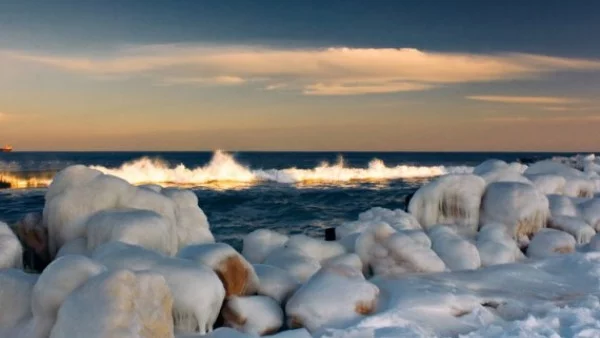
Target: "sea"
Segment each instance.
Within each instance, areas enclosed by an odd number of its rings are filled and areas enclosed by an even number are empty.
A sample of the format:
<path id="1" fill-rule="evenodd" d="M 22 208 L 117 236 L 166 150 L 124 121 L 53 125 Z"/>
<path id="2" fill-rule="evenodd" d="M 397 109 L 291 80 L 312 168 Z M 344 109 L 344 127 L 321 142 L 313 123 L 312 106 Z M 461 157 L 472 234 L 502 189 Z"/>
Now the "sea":
<path id="1" fill-rule="evenodd" d="M 123 178 L 134 184 L 159 184 L 165 186 L 178 186 L 190 189 L 198 196 L 200 206 L 207 216 L 216 239 L 240 248 L 244 235 L 260 228 L 266 228 L 289 234 L 303 233 L 315 237 L 323 237 L 325 229 L 356 219 L 358 214 L 376 206 L 390 209 L 405 208 L 406 197 L 425 183 L 437 176 L 449 173 L 469 173 L 474 166 L 488 159 L 500 159 L 508 162 L 519 161 L 525 163 L 557 156 L 573 156 L 573 153 L 559 153 L 405 152 L 215 152 L 17 152 L 0 154 L 0 180 L 4 188 L 0 190 L 0 220 L 11 224 L 18 221 L 25 213 L 43 210 L 45 193 L 55 173 L 68 166 L 82 164 Z"/>

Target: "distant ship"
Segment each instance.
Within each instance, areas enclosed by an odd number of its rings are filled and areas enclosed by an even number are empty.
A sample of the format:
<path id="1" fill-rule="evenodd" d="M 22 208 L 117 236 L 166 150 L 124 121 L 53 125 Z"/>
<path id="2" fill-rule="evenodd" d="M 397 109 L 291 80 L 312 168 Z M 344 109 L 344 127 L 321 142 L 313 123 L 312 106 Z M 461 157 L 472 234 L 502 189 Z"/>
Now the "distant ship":
<path id="1" fill-rule="evenodd" d="M 0 148 L 0 152 L 5 153 L 13 152 L 11 151 L 13 150 L 12 146 L 8 145 L 3 146 L 5 147 Z"/>

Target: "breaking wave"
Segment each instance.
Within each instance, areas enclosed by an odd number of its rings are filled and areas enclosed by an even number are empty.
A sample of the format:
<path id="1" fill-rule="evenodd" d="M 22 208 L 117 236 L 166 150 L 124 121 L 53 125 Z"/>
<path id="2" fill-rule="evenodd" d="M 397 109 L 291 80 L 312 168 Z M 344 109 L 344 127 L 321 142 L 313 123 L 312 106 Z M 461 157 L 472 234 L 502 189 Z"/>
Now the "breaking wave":
<path id="1" fill-rule="evenodd" d="M 159 183 L 187 185 L 204 184 L 215 182 L 231 182 L 250 183 L 264 181 L 293 184 L 310 182 L 321 183 L 329 183 L 359 181 L 375 181 L 400 179 L 433 177 L 450 173 L 467 173 L 472 171 L 472 167 L 416 166 L 403 165 L 387 167 L 383 161 L 374 158 L 369 164 L 367 168 L 356 168 L 346 167 L 342 158 L 335 164 L 323 163 L 312 169 L 289 168 L 285 169 L 252 169 L 237 162 L 230 154 L 217 150 L 208 164 L 202 167 L 188 168 L 182 164 L 172 167 L 161 161 L 148 158 L 143 158 L 124 164 L 118 168 L 109 168 L 98 166 L 91 167 L 106 174 L 110 174 L 124 179 L 134 184 Z"/>

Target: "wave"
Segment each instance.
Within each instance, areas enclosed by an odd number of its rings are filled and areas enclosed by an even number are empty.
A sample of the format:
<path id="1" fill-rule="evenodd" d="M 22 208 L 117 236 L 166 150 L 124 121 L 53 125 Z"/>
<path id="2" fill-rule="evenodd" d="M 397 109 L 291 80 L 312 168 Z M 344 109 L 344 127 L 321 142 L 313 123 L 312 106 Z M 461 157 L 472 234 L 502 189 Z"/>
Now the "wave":
<path id="1" fill-rule="evenodd" d="M 204 184 L 216 182 L 229 182 L 250 183 L 266 181 L 291 184 L 312 182 L 317 183 L 330 183 L 360 181 L 375 181 L 399 179 L 424 178 L 438 176 L 450 173 L 468 173 L 472 171 L 472 167 L 418 166 L 401 165 L 389 167 L 381 160 L 375 159 L 370 162 L 367 168 L 347 168 L 341 158 L 336 164 L 323 163 L 312 169 L 289 168 L 285 169 L 252 169 L 237 162 L 232 155 L 221 151 L 216 151 L 208 164 L 204 166 L 195 168 L 188 168 L 182 164 L 170 168 L 165 162 L 155 159 L 143 158 L 124 164 L 118 168 L 109 168 L 98 166 L 91 167 L 106 174 L 110 174 L 124 179 L 133 184 L 160 183 L 185 185 Z"/>
<path id="2" fill-rule="evenodd" d="M 151 184 L 193 186 L 211 186 L 217 188 L 231 188 L 247 186 L 262 182 L 271 182 L 308 185 L 315 184 L 345 184 L 353 182 L 374 182 L 401 179 L 416 179 L 433 177 L 453 173 L 471 173 L 473 168 L 464 166 L 449 167 L 443 166 L 417 166 L 407 165 L 387 166 L 382 160 L 373 159 L 366 168 L 355 168 L 346 166 L 342 157 L 337 162 L 332 164 L 325 162 L 314 168 L 302 169 L 293 167 L 284 169 L 253 169 L 238 163 L 231 154 L 221 151 L 216 151 L 207 165 L 189 168 L 182 164 L 171 166 L 163 160 L 145 157 L 125 163 L 119 167 L 111 168 L 100 166 L 89 166 L 104 173 L 119 177 L 133 184 Z M 20 171 L 11 163 L 10 170 L 4 171 L 0 169 L 0 184 L 12 188 L 26 188 L 49 186 L 56 171 Z M 6 170 L 10 167 L 4 164 Z"/>

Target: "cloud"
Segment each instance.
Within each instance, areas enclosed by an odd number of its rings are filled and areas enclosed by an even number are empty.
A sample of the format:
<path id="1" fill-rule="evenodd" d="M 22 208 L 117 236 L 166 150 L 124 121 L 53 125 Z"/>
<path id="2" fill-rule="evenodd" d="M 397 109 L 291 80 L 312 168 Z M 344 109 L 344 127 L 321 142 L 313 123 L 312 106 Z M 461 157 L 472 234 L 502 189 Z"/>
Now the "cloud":
<path id="1" fill-rule="evenodd" d="M 511 96 L 489 95 L 484 95 L 482 96 L 468 96 L 465 98 L 472 100 L 482 101 L 503 103 L 518 104 L 570 104 L 582 102 L 580 99 L 560 97 L 536 96 Z"/>
<path id="2" fill-rule="evenodd" d="M 20 51 L 0 51 L 6 57 L 91 76 L 154 76 L 158 82 L 185 84 L 247 84 L 253 78 L 264 79 L 264 89 L 294 88 L 307 95 L 350 95 L 425 90 L 444 85 L 463 83 L 486 82 L 536 78 L 545 74 L 564 71 L 585 71 L 600 70 L 600 60 L 565 58 L 517 53 L 487 54 L 430 52 L 409 48 L 363 48 L 285 49 L 270 47 L 234 46 L 212 46 L 172 44 L 168 45 L 150 45 L 117 49 L 101 57 L 53 55 L 43 55 Z"/>
<path id="3" fill-rule="evenodd" d="M 582 116 L 564 116 L 536 117 L 514 116 L 509 116 L 489 117 L 482 119 L 487 122 L 507 123 L 530 122 L 540 123 L 547 122 L 600 122 L 600 116 L 592 115 L 586 115 Z"/>

